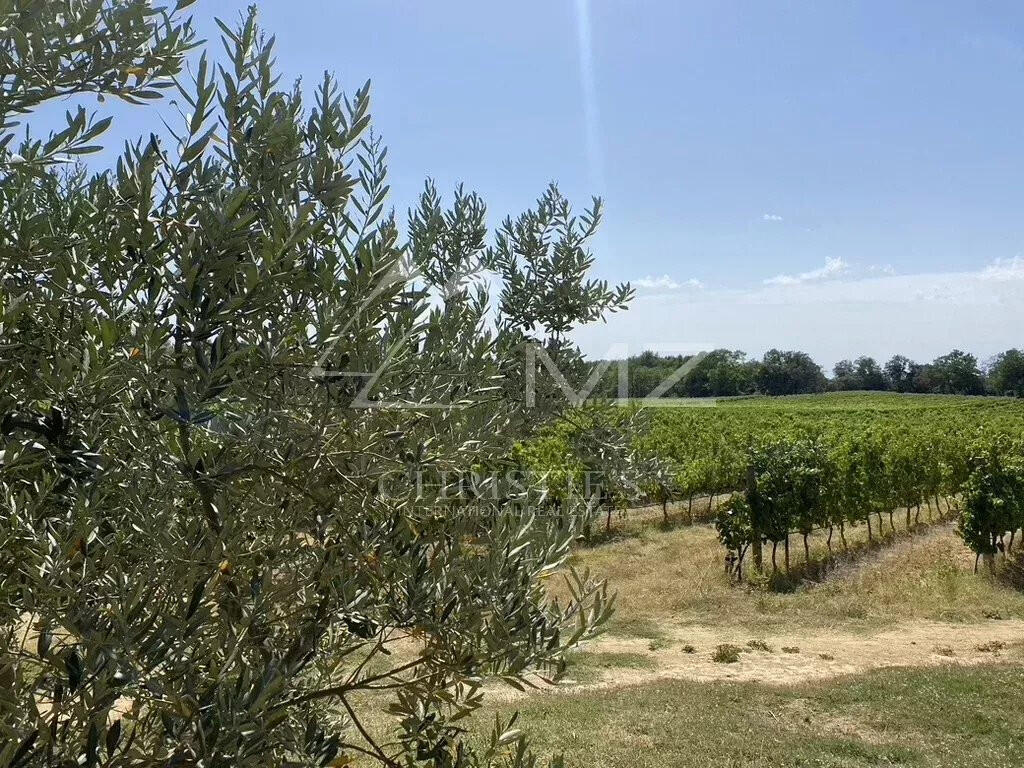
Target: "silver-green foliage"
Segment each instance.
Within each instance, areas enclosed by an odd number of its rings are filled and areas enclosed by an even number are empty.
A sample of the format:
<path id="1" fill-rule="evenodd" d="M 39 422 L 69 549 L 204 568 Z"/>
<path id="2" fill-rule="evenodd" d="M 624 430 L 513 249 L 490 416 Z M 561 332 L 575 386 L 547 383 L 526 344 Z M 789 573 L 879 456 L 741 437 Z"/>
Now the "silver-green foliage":
<path id="1" fill-rule="evenodd" d="M 169 85 L 186 112 L 168 140 L 149 135 L 127 145 L 113 170 L 95 175 L 56 160 L 96 140 L 107 121 L 81 112 L 63 138 L 2 138 L 0 207 L 0 765 L 159 765 L 252 766 L 341 764 L 358 754 L 387 765 L 533 764 L 516 728 L 500 721 L 474 753 L 455 721 L 481 704 L 480 681 L 497 676 L 517 685 L 529 669 L 559 675 L 564 649 L 592 634 L 611 611 L 606 587 L 581 574 L 569 577 L 569 601 L 551 602 L 541 580 L 563 565 L 574 529 L 550 526 L 523 511 L 511 489 L 492 482 L 456 509 L 441 478 L 466 469 L 495 468 L 542 410 L 525 411 L 515 374 L 523 343 L 540 339 L 556 359 L 579 360 L 565 336 L 573 325 L 624 306 L 630 291 L 589 279 L 587 240 L 597 223 L 597 209 L 577 220 L 555 187 L 488 246 L 482 201 L 461 191 L 448 211 L 430 185 L 410 217 L 406 242 L 387 210 L 386 151 L 370 131 L 368 87 L 346 98 L 326 75 L 307 106 L 300 88 L 281 89 L 271 46 L 249 13 L 236 29 L 222 26 L 227 59 L 219 66 L 203 55 L 182 80 L 181 62 L 195 43 L 178 10 L 157 13 L 143 2 L 0 2 L 7 65 L 2 98 L 4 129 L 50 98 L 87 91 L 144 101 Z M 489 308 L 487 286 L 471 277 L 481 269 L 498 273 L 504 286 L 497 311 Z M 363 722 L 387 704 L 387 722 Z"/>

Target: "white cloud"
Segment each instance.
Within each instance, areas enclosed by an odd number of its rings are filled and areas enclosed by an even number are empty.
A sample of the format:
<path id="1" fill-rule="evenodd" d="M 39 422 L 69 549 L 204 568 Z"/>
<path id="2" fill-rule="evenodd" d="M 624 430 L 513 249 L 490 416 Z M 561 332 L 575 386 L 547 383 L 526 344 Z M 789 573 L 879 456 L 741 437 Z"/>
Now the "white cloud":
<path id="1" fill-rule="evenodd" d="M 1024 259 L 1020 256 L 1015 256 L 1008 259 L 997 259 L 982 270 L 981 275 L 982 279 L 995 280 L 1020 280 L 1024 279 Z"/>
<path id="2" fill-rule="evenodd" d="M 816 282 L 836 278 L 847 272 L 849 268 L 849 264 L 841 258 L 827 258 L 823 267 L 794 275 L 787 275 L 781 274 L 765 280 L 765 285 L 791 285 L 812 282 Z"/>
<path id="3" fill-rule="evenodd" d="M 765 213 L 761 216 L 763 221 L 774 222 L 779 222 L 783 221 L 783 217 L 780 215 L 772 213 Z"/>
<path id="4" fill-rule="evenodd" d="M 678 282 L 666 274 L 659 277 L 654 277 L 650 276 L 631 281 L 631 285 L 638 288 L 646 290 L 675 291 L 687 288 L 692 289 L 698 289 L 703 288 L 703 284 L 698 280 L 694 278 L 690 278 L 682 283 Z"/>
<path id="5" fill-rule="evenodd" d="M 1020 328 L 1024 326 L 1024 257 L 996 261 L 972 271 L 907 274 L 885 274 L 883 269 L 851 275 L 842 264 L 813 271 L 819 275 L 827 270 L 832 279 L 814 278 L 728 289 L 711 286 L 692 292 L 666 290 L 640 293 L 628 311 L 611 316 L 606 324 L 590 324 L 573 334 L 587 355 L 601 357 L 613 343 L 625 344 L 631 352 L 663 345 L 709 342 L 700 348 L 738 348 L 758 357 L 771 347 L 804 350 L 828 370 L 838 360 L 865 354 L 882 361 L 900 353 L 925 362 L 956 348 L 967 350 L 984 359 L 1021 343 Z"/>

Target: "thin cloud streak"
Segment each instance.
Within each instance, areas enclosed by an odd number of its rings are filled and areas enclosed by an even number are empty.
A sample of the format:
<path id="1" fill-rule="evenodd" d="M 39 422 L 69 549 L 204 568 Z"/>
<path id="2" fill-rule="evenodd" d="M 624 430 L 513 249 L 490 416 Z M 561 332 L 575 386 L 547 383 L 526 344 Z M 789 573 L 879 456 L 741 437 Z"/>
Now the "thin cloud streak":
<path id="1" fill-rule="evenodd" d="M 630 281 L 631 285 L 639 289 L 646 290 L 651 290 L 674 291 L 685 289 L 703 289 L 703 283 L 695 278 L 691 278 L 682 282 L 677 281 L 666 274 L 659 277 L 649 276 Z"/>
<path id="2" fill-rule="evenodd" d="M 589 0 L 575 0 L 575 8 L 580 77 L 583 103 L 583 113 L 585 124 L 585 139 L 588 167 L 592 183 L 600 194 L 606 193 L 604 160 L 600 130 L 600 120 L 595 79 L 590 6 Z"/>
<path id="3" fill-rule="evenodd" d="M 849 269 L 849 264 L 841 258 L 827 258 L 823 267 L 794 275 L 787 275 L 781 274 L 763 281 L 767 285 L 791 285 L 832 279 L 844 275 Z"/>

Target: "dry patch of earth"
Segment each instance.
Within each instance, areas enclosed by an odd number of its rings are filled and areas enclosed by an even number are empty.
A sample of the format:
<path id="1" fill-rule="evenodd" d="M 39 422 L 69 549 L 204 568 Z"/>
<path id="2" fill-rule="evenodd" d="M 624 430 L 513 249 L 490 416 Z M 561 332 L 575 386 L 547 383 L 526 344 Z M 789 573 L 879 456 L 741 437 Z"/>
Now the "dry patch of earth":
<path id="1" fill-rule="evenodd" d="M 954 624 L 926 621 L 901 623 L 876 634 L 859 634 L 836 630 L 754 635 L 740 628 L 690 626 L 670 630 L 653 651 L 650 639 L 604 635 L 582 646 L 584 662 L 587 654 L 617 655 L 622 658 L 641 658 L 646 662 L 642 667 L 625 665 L 601 669 L 596 679 L 581 684 L 568 680 L 555 687 L 536 680 L 539 692 L 566 693 L 631 686 L 666 679 L 709 681 L 755 682 L 770 685 L 786 685 L 863 673 L 880 668 L 955 665 L 969 666 L 1023 657 L 1024 649 L 1024 620 L 993 620 L 980 624 Z M 512 701 L 530 694 L 505 687 L 488 687 L 488 701 Z M 740 649 L 738 660 L 729 664 L 712 660 L 717 647 L 728 644 Z"/>

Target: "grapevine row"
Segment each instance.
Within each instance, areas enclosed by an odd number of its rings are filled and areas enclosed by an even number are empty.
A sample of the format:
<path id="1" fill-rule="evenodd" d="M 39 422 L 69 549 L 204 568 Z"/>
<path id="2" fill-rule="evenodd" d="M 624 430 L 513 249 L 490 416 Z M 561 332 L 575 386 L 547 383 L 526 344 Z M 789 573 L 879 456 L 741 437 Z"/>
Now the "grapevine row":
<path id="1" fill-rule="evenodd" d="M 773 403 L 693 409 L 589 409 L 551 427 L 518 448 L 517 457 L 525 469 L 544 474 L 547 502 L 555 504 L 587 485 L 587 476 L 600 477 L 601 498 L 610 528 L 613 510 L 650 502 L 679 503 L 691 509 L 694 498 L 738 491 L 722 509 L 717 523 L 722 540 L 738 566 L 749 549 L 762 542 L 776 546 L 793 534 L 806 537 L 816 528 L 836 532 L 844 543 L 846 528 L 865 525 L 871 538 L 879 531 L 884 516 L 903 511 L 909 527 L 926 501 L 939 508 L 941 499 L 959 499 L 961 536 L 980 557 L 1008 551 L 1024 521 L 1024 449 L 1010 436 L 1024 433 L 1024 411 L 1018 403 L 991 400 L 957 401 L 923 399 L 893 406 L 853 408 L 777 407 Z"/>
<path id="2" fill-rule="evenodd" d="M 806 559 L 810 560 L 808 537 L 816 530 L 827 530 L 829 547 L 836 529 L 845 548 L 847 528 L 865 524 L 869 540 L 882 531 L 883 515 L 888 515 L 888 525 L 894 530 L 893 516 L 900 507 L 905 511 L 907 529 L 919 522 L 922 505 L 933 501 L 936 509 L 941 509 L 940 498 L 952 496 L 961 483 L 962 462 L 951 461 L 951 454 L 940 454 L 915 437 L 899 436 L 880 431 L 873 431 L 833 443 L 821 438 L 775 438 L 755 443 L 747 449 L 747 487 L 723 505 L 715 522 L 719 537 L 728 550 L 737 576 L 741 576 L 744 558 L 749 549 L 754 551 L 755 567 L 761 568 L 761 544 L 772 544 L 772 570 L 777 567 L 775 555 L 779 543 L 785 544 L 786 571 L 789 567 L 789 536 L 801 535 Z M 878 521 L 873 531 L 872 516 Z"/>

